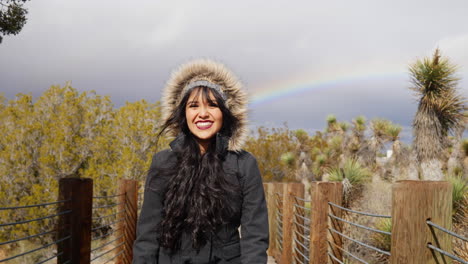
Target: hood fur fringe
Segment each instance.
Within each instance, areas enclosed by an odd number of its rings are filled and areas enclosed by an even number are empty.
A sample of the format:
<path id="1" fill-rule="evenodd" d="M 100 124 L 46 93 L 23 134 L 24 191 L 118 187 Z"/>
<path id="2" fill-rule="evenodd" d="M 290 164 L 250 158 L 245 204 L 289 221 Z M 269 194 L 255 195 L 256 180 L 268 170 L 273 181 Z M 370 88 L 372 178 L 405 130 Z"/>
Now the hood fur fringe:
<path id="1" fill-rule="evenodd" d="M 227 94 L 226 106 L 239 121 L 238 126 L 234 128 L 233 134 L 229 140 L 228 150 L 233 151 L 240 151 L 247 137 L 248 132 L 247 109 L 247 96 L 245 92 L 242 88 L 242 85 L 235 75 L 222 64 L 214 61 L 204 59 L 190 62 L 183 65 L 173 72 L 164 90 L 162 100 L 162 118 L 165 123 L 178 106 L 182 98 L 182 91 L 185 86 L 192 81 L 205 80 L 221 86 L 224 93 Z M 170 135 L 175 136 L 180 133 L 180 127 L 168 127 Z"/>

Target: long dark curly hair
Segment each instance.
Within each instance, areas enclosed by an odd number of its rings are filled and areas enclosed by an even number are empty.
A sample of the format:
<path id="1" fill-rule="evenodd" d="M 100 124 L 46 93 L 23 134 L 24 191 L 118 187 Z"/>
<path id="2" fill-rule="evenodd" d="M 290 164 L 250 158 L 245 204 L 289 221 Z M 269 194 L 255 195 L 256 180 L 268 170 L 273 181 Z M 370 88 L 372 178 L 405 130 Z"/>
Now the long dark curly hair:
<path id="1" fill-rule="evenodd" d="M 160 245 L 174 253 L 181 249 L 181 238 L 184 233 L 191 238 L 193 248 L 197 251 L 209 241 L 219 228 L 233 213 L 230 200 L 238 191 L 238 187 L 226 180 L 222 164 L 224 157 L 223 149 L 217 145 L 216 138 L 221 135 L 225 138 L 230 138 L 239 121 L 229 110 L 221 96 L 216 92 L 207 87 L 197 87 L 192 90 L 197 99 L 201 92 L 204 100 L 211 104 L 215 103 L 220 109 L 223 115 L 223 123 L 218 135 L 214 136 L 206 152 L 202 153 L 194 135 L 189 130 L 185 114 L 187 102 L 190 96 L 190 91 L 184 95 L 178 107 L 163 125 L 159 137 L 170 127 L 178 127 L 185 136 L 183 142 L 181 151 L 177 154 L 178 162 L 171 168 L 160 173 L 167 179 L 167 184 L 162 191 L 163 199 L 162 221 L 158 225 L 157 232 Z M 215 101 L 211 99 L 210 94 L 214 96 Z"/>

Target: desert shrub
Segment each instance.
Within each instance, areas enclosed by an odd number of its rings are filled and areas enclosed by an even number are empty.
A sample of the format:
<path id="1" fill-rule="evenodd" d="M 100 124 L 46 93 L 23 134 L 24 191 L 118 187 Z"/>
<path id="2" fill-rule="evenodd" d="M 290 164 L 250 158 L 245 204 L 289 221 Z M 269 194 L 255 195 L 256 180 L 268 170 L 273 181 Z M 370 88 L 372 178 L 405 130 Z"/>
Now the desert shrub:
<path id="1" fill-rule="evenodd" d="M 386 234 L 378 233 L 374 233 L 372 236 L 372 241 L 375 246 L 381 249 L 388 251 L 390 251 L 391 245 L 391 236 Z M 391 232 L 392 228 L 392 222 L 390 218 L 381 218 L 376 222 L 375 227 L 375 228 L 380 230 L 382 231 Z"/>
<path id="2" fill-rule="evenodd" d="M 370 179 L 371 175 L 370 171 L 365 167 L 364 167 L 356 160 L 352 159 L 348 159 L 344 162 L 343 168 L 336 167 L 332 168 L 327 171 L 330 176 L 330 181 L 341 181 L 345 178 L 353 185 L 360 185 L 366 182 Z"/>
<path id="3" fill-rule="evenodd" d="M 462 174 L 461 173 L 459 174 L 452 174 L 447 177 L 447 180 L 451 183 L 453 187 L 452 198 L 452 202 L 453 206 L 454 214 L 465 204 L 468 199 L 468 181 L 462 178 Z"/>
<path id="4" fill-rule="evenodd" d="M 334 167 L 336 168 L 331 168 L 327 170 L 327 172 L 329 175 L 329 180 L 332 181 L 342 181 L 344 178 L 344 174 L 341 168 L 337 167 L 339 168 Z"/>

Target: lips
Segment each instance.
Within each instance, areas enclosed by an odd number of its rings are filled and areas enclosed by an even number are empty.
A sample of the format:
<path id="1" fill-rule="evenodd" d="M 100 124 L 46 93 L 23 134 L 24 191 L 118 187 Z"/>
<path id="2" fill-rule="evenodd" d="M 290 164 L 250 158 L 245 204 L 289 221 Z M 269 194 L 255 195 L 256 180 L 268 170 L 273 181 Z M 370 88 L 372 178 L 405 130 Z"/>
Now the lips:
<path id="1" fill-rule="evenodd" d="M 213 122 L 211 121 L 198 121 L 200 122 L 196 122 L 196 127 L 201 130 L 205 130 L 211 128 L 213 124 Z"/>

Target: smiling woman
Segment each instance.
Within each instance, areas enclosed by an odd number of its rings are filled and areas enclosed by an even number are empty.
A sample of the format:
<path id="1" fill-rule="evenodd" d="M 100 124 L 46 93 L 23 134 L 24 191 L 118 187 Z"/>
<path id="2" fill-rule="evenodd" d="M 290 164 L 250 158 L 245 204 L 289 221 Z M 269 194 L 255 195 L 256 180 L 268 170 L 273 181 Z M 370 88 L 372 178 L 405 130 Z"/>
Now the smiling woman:
<path id="1" fill-rule="evenodd" d="M 268 219 L 262 180 L 256 160 L 252 155 L 241 149 L 247 133 L 246 106 L 246 95 L 236 77 L 221 64 L 204 60 L 186 64 L 174 73 L 165 90 L 163 101 L 163 124 L 161 134 L 167 132 L 176 137 L 170 144 L 171 148 L 155 154 L 146 180 L 144 200 L 137 228 L 137 238 L 134 245 L 134 262 L 139 264 L 148 263 L 171 264 L 187 263 L 198 264 L 266 264 L 268 243 Z"/>
<path id="2" fill-rule="evenodd" d="M 210 144 L 211 139 L 220 131 L 223 123 L 223 116 L 222 112 L 218 106 L 217 100 L 213 92 L 209 91 L 209 88 L 205 86 L 201 86 L 192 90 L 187 102 L 186 113 L 187 124 L 190 131 L 196 138 L 197 141 L 202 152 L 206 152 Z"/>

